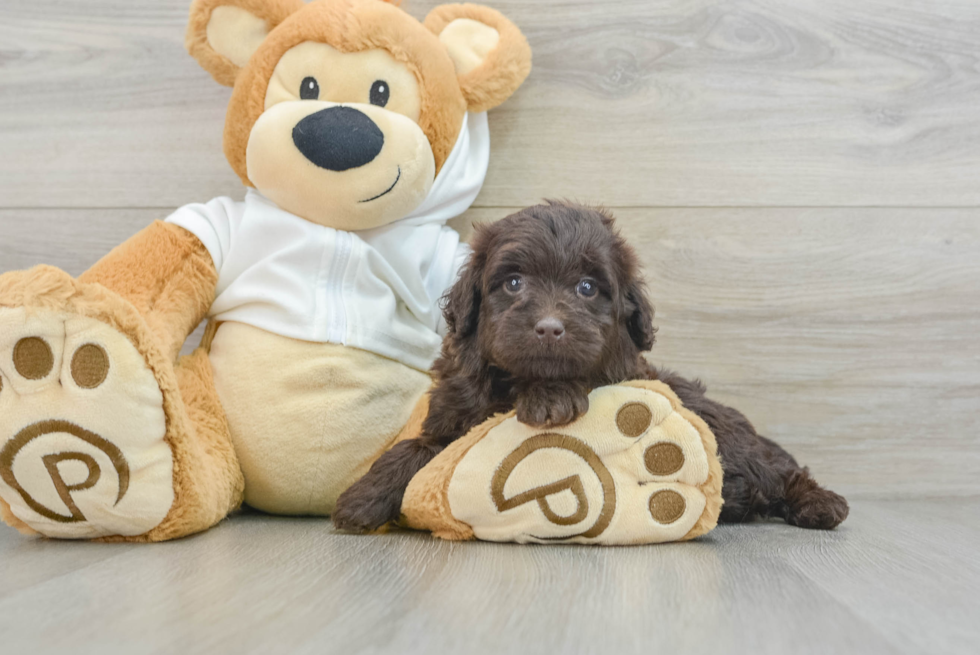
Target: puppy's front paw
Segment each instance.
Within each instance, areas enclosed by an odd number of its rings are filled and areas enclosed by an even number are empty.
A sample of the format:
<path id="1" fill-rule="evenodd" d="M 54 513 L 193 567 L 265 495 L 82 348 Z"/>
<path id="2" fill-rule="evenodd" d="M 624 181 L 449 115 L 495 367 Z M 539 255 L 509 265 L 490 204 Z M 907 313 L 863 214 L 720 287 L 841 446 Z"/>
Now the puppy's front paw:
<path id="1" fill-rule="evenodd" d="M 517 420 L 532 427 L 547 427 L 564 425 L 572 422 L 589 409 L 588 390 L 572 384 L 543 384 L 531 385 L 520 393 L 515 404 Z"/>

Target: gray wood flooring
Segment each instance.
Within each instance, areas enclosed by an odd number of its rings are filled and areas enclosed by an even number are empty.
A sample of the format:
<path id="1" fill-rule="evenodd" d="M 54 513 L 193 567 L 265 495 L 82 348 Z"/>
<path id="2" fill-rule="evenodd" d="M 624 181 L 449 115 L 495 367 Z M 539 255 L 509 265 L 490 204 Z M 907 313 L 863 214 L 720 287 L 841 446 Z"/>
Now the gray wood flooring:
<path id="1" fill-rule="evenodd" d="M 334 534 L 328 522 L 243 514 L 196 538 L 151 547 L 33 541 L 0 526 L 0 652 L 249 652 L 810 653 L 980 653 L 980 498 L 980 1 L 962 0 L 480 0 L 505 12 L 525 31 L 534 50 L 534 70 L 525 87 L 490 117 L 493 145 L 490 175 L 474 209 L 456 223 L 463 231 L 545 197 L 567 197 L 608 205 L 643 258 L 660 329 L 653 360 L 705 380 L 714 395 L 743 409 L 761 431 L 781 441 L 825 483 L 853 499 L 852 517 L 834 533 L 810 533 L 773 523 L 721 528 L 695 544 L 623 549 L 449 544 L 406 533 L 364 538 Z M 181 204 L 244 192 L 222 156 L 221 133 L 229 90 L 216 85 L 182 49 L 189 0 L 1 0 L 0 5 L 0 273 L 48 262 L 78 275 L 116 244 Z M 402 6 L 420 18 L 437 2 L 408 0 Z"/>
<path id="2" fill-rule="evenodd" d="M 834 533 L 805 531 L 774 522 L 722 527 L 689 544 L 621 548 L 549 547 L 440 542 L 415 532 L 363 537 L 333 533 L 328 521 L 275 518 L 250 513 L 234 517 L 207 533 L 177 542 L 148 546 L 38 541 L 0 530 L 0 650 L 5 653 L 419 653 L 687 653 L 822 654 L 975 654 L 980 644 L 978 617 L 980 499 L 946 498 L 914 501 L 858 501 L 849 519 Z"/>

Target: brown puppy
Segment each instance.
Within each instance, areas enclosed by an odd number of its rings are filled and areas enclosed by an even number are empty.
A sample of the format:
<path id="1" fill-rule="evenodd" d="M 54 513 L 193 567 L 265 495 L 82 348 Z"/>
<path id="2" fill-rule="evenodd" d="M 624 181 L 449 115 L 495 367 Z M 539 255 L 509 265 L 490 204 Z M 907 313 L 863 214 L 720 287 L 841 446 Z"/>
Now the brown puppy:
<path id="1" fill-rule="evenodd" d="M 528 208 L 492 224 L 476 228 L 472 258 L 445 300 L 445 315 L 449 328 L 440 359 L 434 363 L 435 385 L 430 393 L 430 409 L 420 438 L 399 443 L 377 461 L 365 476 L 340 496 L 333 519 L 338 528 L 368 532 L 398 518 L 404 492 L 411 478 L 446 446 L 494 414 L 515 409 L 519 420 L 534 426 L 560 425 L 571 422 L 588 409 L 588 394 L 593 388 L 632 379 L 659 379 L 672 388 L 686 406 L 706 421 L 716 436 L 724 470 L 722 522 L 739 522 L 773 515 L 803 528 L 832 529 L 848 516 L 846 499 L 821 487 L 783 448 L 758 434 L 741 412 L 705 398 L 705 386 L 652 366 L 640 355 L 654 344 L 653 310 L 646 297 L 635 254 L 614 229 L 612 217 L 600 210 L 572 204 L 552 202 Z"/>

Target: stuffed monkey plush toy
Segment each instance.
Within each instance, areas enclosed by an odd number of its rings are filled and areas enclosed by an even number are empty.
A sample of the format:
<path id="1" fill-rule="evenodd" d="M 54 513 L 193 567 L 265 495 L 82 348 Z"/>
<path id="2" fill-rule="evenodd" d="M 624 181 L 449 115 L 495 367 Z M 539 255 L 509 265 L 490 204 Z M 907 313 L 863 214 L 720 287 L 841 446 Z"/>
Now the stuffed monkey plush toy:
<path id="1" fill-rule="evenodd" d="M 59 538 L 160 541 L 206 530 L 244 502 L 267 513 L 329 516 L 337 498 L 386 449 L 417 427 L 443 327 L 438 302 L 469 253 L 446 221 L 464 212 L 479 193 L 489 162 L 487 113 L 515 92 L 531 70 L 531 51 L 521 32 L 500 13 L 477 5 L 440 5 L 421 23 L 391 3 L 372 0 L 193 0 L 187 34 L 187 49 L 217 82 L 234 87 L 223 134 L 226 158 L 247 188 L 243 202 L 224 197 L 183 207 L 115 249 L 77 279 L 46 265 L 0 276 L 0 518 L 21 531 Z M 568 429 L 594 437 L 584 449 L 526 448 L 536 435 L 506 416 L 494 419 L 421 471 L 406 497 L 406 522 L 450 538 L 628 543 L 694 537 L 715 525 L 720 477 L 712 435 L 663 388 L 621 387 L 597 391 L 596 410 Z M 636 459 L 609 435 L 623 433 L 620 408 L 638 403 L 649 409 L 637 439 L 675 440 L 684 453 L 683 468 L 664 477 L 633 470 Z M 662 499 L 659 523 L 653 501 L 631 499 L 621 486 L 652 481 L 675 490 Z M 184 340 L 204 318 L 210 319 L 204 342 L 193 354 L 177 359 Z M 569 456 L 584 461 L 588 470 L 568 477 Z"/>

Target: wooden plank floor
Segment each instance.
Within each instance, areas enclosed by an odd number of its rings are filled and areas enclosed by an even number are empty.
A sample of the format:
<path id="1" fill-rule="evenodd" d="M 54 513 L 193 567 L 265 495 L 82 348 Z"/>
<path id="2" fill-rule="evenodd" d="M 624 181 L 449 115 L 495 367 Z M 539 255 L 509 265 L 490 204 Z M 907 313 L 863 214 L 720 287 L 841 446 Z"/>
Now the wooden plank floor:
<path id="1" fill-rule="evenodd" d="M 780 440 L 827 484 L 853 500 L 852 517 L 835 533 L 804 532 L 776 523 L 721 528 L 694 544 L 618 549 L 450 544 L 407 533 L 365 538 L 334 534 L 327 522 L 242 514 L 195 538 L 153 547 L 36 541 L 0 526 L 0 652 L 397 652 L 972 653 L 979 651 L 980 406 L 980 1 L 958 0 L 481 0 L 505 12 L 525 31 L 535 52 L 534 70 L 525 87 L 490 117 L 493 147 L 489 178 L 473 210 L 455 224 L 463 231 L 545 197 L 567 197 L 609 205 L 643 258 L 660 329 L 652 359 L 705 380 L 716 397 L 742 408 L 763 432 Z M 77 275 L 119 242 L 181 204 L 244 192 L 222 156 L 221 133 L 229 91 L 213 82 L 182 49 L 189 0 L 2 0 L 0 15 L 0 273 L 49 262 Z M 408 0 L 402 6 L 420 18 L 437 2 Z"/>
<path id="2" fill-rule="evenodd" d="M 4 653 L 409 653 L 704 653 L 809 654 L 845 653 L 974 654 L 980 641 L 977 590 L 980 585 L 980 565 L 974 553 L 980 536 L 980 498 L 856 502 L 851 517 L 835 533 L 805 531 L 777 523 L 724 526 L 694 543 L 628 548 L 547 547 L 437 542 L 423 534 L 403 533 L 363 537 L 333 533 L 327 521 L 240 515 L 203 535 L 159 545 L 111 545 L 38 541 L 0 530 L 0 631 Z"/>

